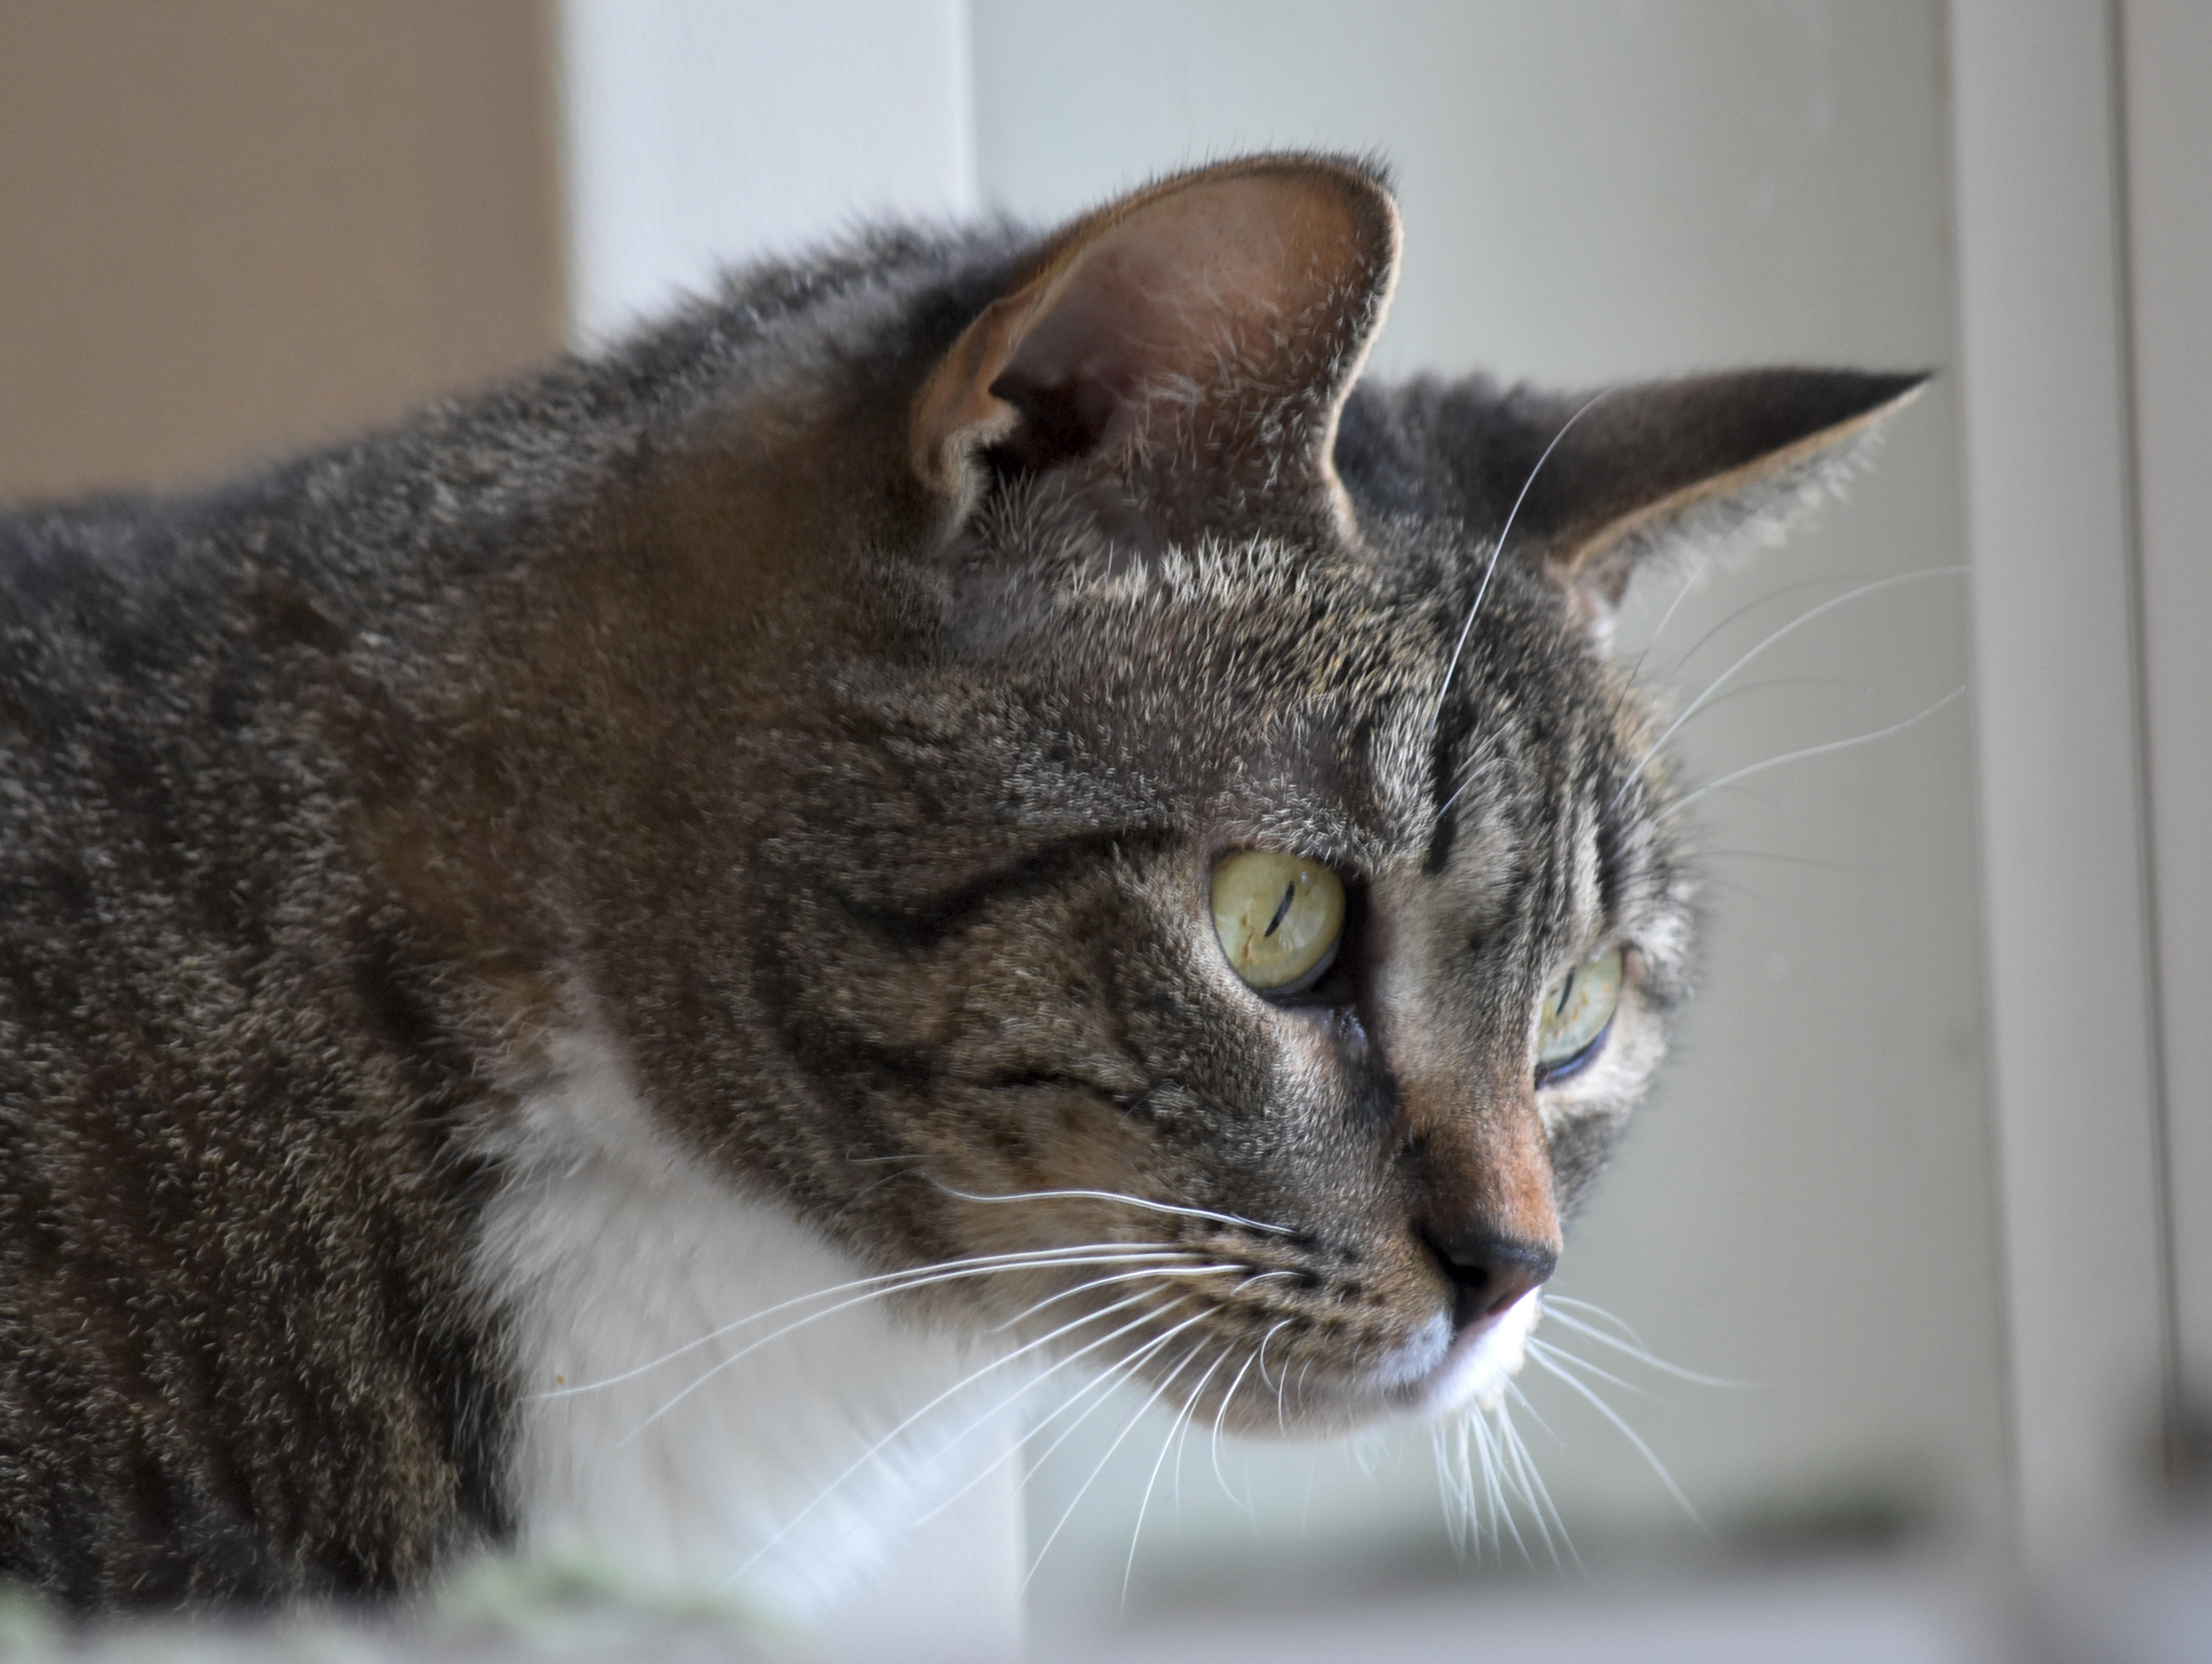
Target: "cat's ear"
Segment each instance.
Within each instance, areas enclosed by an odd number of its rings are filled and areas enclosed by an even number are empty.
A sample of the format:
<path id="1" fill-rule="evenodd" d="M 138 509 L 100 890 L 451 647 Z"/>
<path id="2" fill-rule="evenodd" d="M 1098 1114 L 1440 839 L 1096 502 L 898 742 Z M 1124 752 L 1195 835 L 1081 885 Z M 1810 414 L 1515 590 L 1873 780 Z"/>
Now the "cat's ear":
<path id="1" fill-rule="evenodd" d="M 1876 428 L 1920 392 L 1928 374 L 1772 367 L 1617 386 L 1592 395 L 1562 397 L 1517 390 L 1501 395 L 1485 383 L 1407 390 L 1431 408 L 1406 415 L 1432 430 L 1427 447 L 1454 479 L 1456 511 L 1493 536 L 1513 517 L 1505 550 L 1565 587 L 1579 616 L 1602 634 L 1637 566 L 1653 555 L 1753 529 L 1777 531 L 1814 504 L 1827 486 L 1843 474 Z"/>
<path id="2" fill-rule="evenodd" d="M 1189 470 L 1278 494 L 1308 488 L 1340 505 L 1332 455 L 1338 410 L 1380 323 L 1395 280 L 1400 232 L 1395 204 L 1381 181 L 1355 163 L 1306 156 L 1260 157 L 1179 176 L 1110 204 L 1063 229 L 969 325 L 927 380 L 916 402 L 911 428 L 911 464 L 928 487 L 957 506 L 972 502 L 984 477 L 984 456 L 998 467 L 1030 472 L 1086 459 L 1133 471 Z"/>

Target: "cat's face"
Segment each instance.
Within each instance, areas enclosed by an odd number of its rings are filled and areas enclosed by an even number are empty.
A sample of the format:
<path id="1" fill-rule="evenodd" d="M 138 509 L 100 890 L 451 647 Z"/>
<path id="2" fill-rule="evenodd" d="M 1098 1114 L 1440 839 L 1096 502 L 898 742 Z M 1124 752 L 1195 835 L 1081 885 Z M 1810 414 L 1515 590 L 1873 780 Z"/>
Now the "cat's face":
<path id="1" fill-rule="evenodd" d="M 807 1214 L 885 1270 L 951 1266 L 919 1300 L 940 1321 L 989 1327 L 1148 1380 L 1176 1405 L 1249 1430 L 1331 1431 L 1395 1411 L 1445 1412 L 1503 1389 L 1562 1245 L 1560 1231 L 1651 1077 L 1688 972 L 1691 887 L 1643 700 L 1602 653 L 1609 610 L 1644 551 L 1788 498 L 1907 380 L 1789 372 L 1630 388 L 1589 407 L 1469 384 L 1349 392 L 1390 288 L 1397 237 L 1388 196 L 1357 170 L 1294 158 L 1214 169 L 1116 205 L 1048 242 L 917 392 L 909 464 L 940 507 L 928 548 L 882 551 L 867 583 L 894 649 L 819 661 L 817 695 L 832 711 L 778 788 L 778 828 L 751 862 L 752 990 L 810 1092 L 774 1163 Z"/>
<path id="2" fill-rule="evenodd" d="M 1336 1428 L 1390 1409 L 1446 1407 L 1498 1385 L 1559 1245 L 1559 1222 L 1594 1174 L 1662 1051 L 1662 1014 L 1682 987 L 1688 891 L 1664 808 L 1635 767 L 1646 742 L 1638 704 L 1586 646 L 1561 597 L 1515 571 L 1485 597 L 1480 642 L 1444 679 L 1480 565 L 1475 544 L 1451 537 L 1384 553 L 1267 542 L 1200 544 L 1109 575 L 1064 574 L 1032 621 L 907 705 L 904 744 L 823 756 L 815 823 L 877 818 L 829 863 L 868 879 L 812 944 L 825 1052 L 880 1060 L 866 1114 L 894 1163 L 857 1169 L 918 1230 L 910 1257 L 954 1258 L 1097 1244 L 1141 1255 L 955 1284 L 962 1303 L 1042 1332 L 1097 1311 L 1065 1337 L 1109 1363 L 1172 1333 L 1146 1360 L 1149 1373 L 1218 1393 L 1267 1349 L 1225 1416 L 1230 1425 Z M 884 806 L 912 849 L 886 859 Z"/>

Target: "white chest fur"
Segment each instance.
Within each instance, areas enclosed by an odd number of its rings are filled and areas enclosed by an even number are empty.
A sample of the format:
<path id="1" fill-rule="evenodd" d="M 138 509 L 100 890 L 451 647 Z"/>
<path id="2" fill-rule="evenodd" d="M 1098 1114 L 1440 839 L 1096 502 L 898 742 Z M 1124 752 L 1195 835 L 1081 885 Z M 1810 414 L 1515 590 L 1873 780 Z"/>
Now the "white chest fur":
<path id="1" fill-rule="evenodd" d="M 477 1272 L 510 1318 L 523 1395 L 514 1478 L 526 1553 L 588 1561 L 643 1592 L 735 1599 L 788 1622 L 856 1641 L 887 1633 L 969 1655 L 1010 1653 L 1018 1643 L 1019 1532 L 1012 1418 L 978 1419 L 1014 1391 L 1003 1370 L 955 1390 L 988 1357 L 900 1323 L 875 1299 L 821 1296 L 863 1273 L 775 1205 L 740 1196 L 695 1163 L 656 1130 L 617 1052 L 603 1040 L 573 1033 L 551 1044 L 552 1076 L 526 1096 L 507 1155 L 510 1175 L 487 1212 Z"/>

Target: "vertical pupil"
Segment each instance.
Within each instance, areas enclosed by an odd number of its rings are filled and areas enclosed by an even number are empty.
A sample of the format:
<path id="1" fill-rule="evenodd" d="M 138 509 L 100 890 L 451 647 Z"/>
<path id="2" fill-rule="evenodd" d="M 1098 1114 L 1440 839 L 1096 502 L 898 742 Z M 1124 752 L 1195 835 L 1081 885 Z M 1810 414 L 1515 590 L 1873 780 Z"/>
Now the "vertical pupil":
<path id="1" fill-rule="evenodd" d="M 1571 972 L 1565 980 L 1559 1002 L 1554 1012 L 1555 1017 L 1563 1015 L 1573 989 L 1579 969 Z"/>
<path id="2" fill-rule="evenodd" d="M 1296 894 L 1296 884 L 1294 879 L 1286 887 L 1270 922 L 1263 932 L 1263 938 L 1273 938 L 1287 914 Z"/>

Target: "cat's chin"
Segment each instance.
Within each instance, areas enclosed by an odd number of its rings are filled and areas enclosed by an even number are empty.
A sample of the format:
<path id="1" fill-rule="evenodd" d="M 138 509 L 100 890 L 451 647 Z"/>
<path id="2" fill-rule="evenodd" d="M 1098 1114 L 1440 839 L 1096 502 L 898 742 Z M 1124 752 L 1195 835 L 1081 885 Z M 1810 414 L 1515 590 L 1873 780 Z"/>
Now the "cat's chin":
<path id="1" fill-rule="evenodd" d="M 1413 1371 L 1393 1394 L 1405 1412 L 1423 1418 L 1450 1416 L 1473 1409 L 1491 1410 L 1498 1405 L 1526 1359 L 1528 1340 L 1541 1315 L 1540 1293 L 1533 1290 L 1501 1312 L 1450 1336 L 1449 1318 L 1441 1313 L 1436 1320 L 1437 1334 L 1408 1346 L 1407 1361 Z"/>

